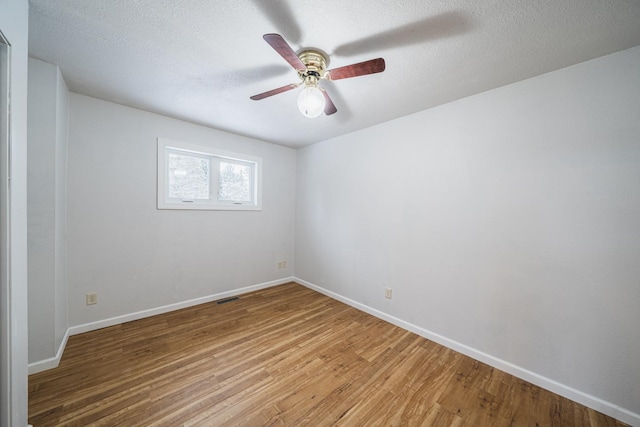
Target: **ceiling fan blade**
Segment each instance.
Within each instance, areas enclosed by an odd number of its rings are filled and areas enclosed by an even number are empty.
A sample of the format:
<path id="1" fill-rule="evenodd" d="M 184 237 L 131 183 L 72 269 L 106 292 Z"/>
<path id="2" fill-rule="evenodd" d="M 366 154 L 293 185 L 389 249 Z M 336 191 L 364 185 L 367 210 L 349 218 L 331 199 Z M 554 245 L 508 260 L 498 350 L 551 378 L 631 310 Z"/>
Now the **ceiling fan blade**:
<path id="1" fill-rule="evenodd" d="M 328 71 L 329 79 L 336 80 L 348 78 L 377 73 L 381 72 L 385 70 L 385 62 L 383 58 L 378 58 L 366 61 L 334 69 Z"/>
<path id="2" fill-rule="evenodd" d="M 291 90 L 296 88 L 300 85 L 298 84 L 291 84 L 275 89 L 259 94 L 250 97 L 250 99 L 255 100 L 260 100 L 271 96 Z"/>
<path id="3" fill-rule="evenodd" d="M 306 67 L 303 62 L 299 59 L 297 55 L 285 40 L 278 34 L 264 34 L 263 39 L 291 65 L 295 70 L 305 71 Z"/>
<path id="4" fill-rule="evenodd" d="M 324 112 L 326 116 L 331 115 L 337 112 L 337 109 L 329 96 L 327 92 L 324 88 L 320 88 L 324 96 L 325 100 L 325 105 Z"/>

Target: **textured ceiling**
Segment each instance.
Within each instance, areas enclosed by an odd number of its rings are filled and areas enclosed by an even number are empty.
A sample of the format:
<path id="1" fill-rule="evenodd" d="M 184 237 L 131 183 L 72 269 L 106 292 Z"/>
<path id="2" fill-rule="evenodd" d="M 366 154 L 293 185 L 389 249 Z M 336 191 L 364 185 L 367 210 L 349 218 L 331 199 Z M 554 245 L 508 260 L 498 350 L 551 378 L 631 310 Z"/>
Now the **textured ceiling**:
<path id="1" fill-rule="evenodd" d="M 100 1 L 78 0 L 30 0 L 30 55 L 60 66 L 70 91 L 288 146 L 300 147 L 451 101 L 640 44 L 640 1 L 636 0 L 389 0 L 270 0 L 122 0 Z M 378 57 L 386 58 L 386 71 L 378 74 L 324 83 L 339 112 L 309 120 L 296 110 L 297 89 L 259 101 L 251 101 L 249 96 L 299 81 L 296 72 L 261 38 L 264 33 L 280 33 L 296 51 L 313 46 L 330 54 L 330 69 Z"/>

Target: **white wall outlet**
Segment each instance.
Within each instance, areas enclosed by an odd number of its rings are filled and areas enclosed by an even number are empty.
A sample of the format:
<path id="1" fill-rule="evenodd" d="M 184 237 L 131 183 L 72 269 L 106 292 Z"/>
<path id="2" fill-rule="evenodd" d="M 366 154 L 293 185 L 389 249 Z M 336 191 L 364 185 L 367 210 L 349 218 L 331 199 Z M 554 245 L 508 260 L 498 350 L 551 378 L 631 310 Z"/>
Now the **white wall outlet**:
<path id="1" fill-rule="evenodd" d="M 97 297 L 97 293 L 87 293 L 86 296 L 86 305 L 93 305 L 98 303 Z"/>
<path id="2" fill-rule="evenodd" d="M 287 261 L 285 260 L 286 261 L 282 261 L 278 262 L 277 267 L 278 265 L 278 269 L 286 269 L 287 267 Z"/>
<path id="3" fill-rule="evenodd" d="M 390 288 L 385 288 L 385 298 L 390 299 L 392 298 L 392 289 Z"/>

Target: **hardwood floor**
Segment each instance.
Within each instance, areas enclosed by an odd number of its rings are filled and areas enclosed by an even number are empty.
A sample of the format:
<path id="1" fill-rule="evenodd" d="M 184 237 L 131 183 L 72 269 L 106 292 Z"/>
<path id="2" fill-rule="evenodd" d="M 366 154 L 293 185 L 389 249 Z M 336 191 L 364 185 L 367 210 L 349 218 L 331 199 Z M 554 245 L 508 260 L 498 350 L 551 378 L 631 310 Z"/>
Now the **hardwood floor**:
<path id="1" fill-rule="evenodd" d="M 620 422 L 432 342 L 294 283 L 242 295 L 239 300 L 222 304 L 210 303 L 70 337 L 59 367 L 29 377 L 29 422 L 35 427 L 72 425 L 149 426 L 298 426 L 302 425 L 407 426 L 624 426 Z"/>

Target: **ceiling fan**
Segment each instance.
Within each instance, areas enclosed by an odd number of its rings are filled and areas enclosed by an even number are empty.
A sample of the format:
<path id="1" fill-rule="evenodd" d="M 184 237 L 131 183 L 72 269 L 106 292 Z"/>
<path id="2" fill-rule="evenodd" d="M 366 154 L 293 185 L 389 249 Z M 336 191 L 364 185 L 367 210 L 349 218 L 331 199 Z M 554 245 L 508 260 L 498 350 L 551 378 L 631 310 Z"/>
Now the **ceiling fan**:
<path id="1" fill-rule="evenodd" d="M 262 38 L 296 70 L 301 81 L 249 97 L 253 100 L 259 100 L 294 89 L 304 84 L 304 88 L 298 97 L 298 107 L 301 113 L 307 117 L 312 118 L 317 117 L 323 112 L 327 115 L 334 114 L 337 110 L 326 90 L 318 85 L 320 79 L 336 80 L 377 73 L 385 71 L 385 62 L 383 58 L 378 58 L 329 70 L 325 69 L 329 62 L 328 55 L 317 49 L 306 49 L 297 54 L 279 34 L 265 34 Z"/>

